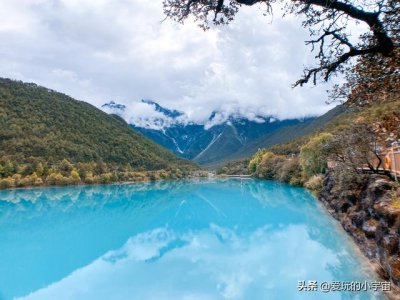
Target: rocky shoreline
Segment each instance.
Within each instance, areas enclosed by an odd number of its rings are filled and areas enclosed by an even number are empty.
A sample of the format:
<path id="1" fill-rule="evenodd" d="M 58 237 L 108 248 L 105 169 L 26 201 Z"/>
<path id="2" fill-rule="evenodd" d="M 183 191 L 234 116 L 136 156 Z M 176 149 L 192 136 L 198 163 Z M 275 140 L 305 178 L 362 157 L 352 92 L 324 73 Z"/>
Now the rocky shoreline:
<path id="1" fill-rule="evenodd" d="M 345 230 L 353 239 L 359 247 L 363 254 L 370 260 L 379 276 L 384 280 L 391 281 L 392 288 L 392 292 L 386 295 L 391 299 L 400 299 L 400 232 L 400 208 L 392 206 L 393 192 L 395 183 L 385 176 L 379 175 L 371 175 L 368 180 L 359 190 L 340 195 L 335 190 L 335 184 L 331 175 L 328 172 L 325 176 L 323 188 L 320 194 L 319 199 L 325 206 L 333 217 L 339 221 Z"/>

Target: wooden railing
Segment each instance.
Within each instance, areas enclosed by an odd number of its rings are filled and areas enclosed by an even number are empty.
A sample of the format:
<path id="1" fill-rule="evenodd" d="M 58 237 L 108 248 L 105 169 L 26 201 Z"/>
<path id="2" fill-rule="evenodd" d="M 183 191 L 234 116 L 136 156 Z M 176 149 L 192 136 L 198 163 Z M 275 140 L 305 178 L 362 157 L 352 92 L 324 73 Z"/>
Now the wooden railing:
<path id="1" fill-rule="evenodd" d="M 393 177 L 397 180 L 399 179 L 400 175 L 400 145 L 396 145 L 396 146 L 391 147 L 385 157 L 385 169 L 388 169 Z"/>
<path id="2" fill-rule="evenodd" d="M 380 155 L 381 160 L 381 164 L 379 165 L 379 161 L 378 159 L 374 159 L 371 163 L 375 167 L 379 166 L 377 172 L 389 175 L 395 179 L 396 181 L 400 179 L 400 144 L 397 143 L 393 146 L 384 150 L 386 151 Z M 337 166 L 336 162 L 332 160 L 328 160 L 327 164 L 329 169 L 333 169 Z M 371 171 L 368 165 L 361 165 L 358 169 L 364 172 L 369 172 Z"/>

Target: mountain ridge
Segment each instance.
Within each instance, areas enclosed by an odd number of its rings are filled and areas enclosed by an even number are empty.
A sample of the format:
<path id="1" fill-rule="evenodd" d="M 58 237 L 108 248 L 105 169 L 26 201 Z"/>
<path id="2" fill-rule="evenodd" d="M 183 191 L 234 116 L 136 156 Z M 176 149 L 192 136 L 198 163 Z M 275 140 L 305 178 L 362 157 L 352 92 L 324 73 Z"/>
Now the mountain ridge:
<path id="1" fill-rule="evenodd" d="M 193 163 L 179 158 L 141 134 L 131 130 L 127 124 L 121 120 L 107 114 L 87 102 L 76 100 L 66 95 L 32 83 L 25 83 L 4 78 L 0 78 L 0 138 L 0 156 L 2 161 L 9 160 L 21 164 L 34 164 L 38 162 L 57 163 L 66 158 L 72 163 L 98 161 L 118 166 L 129 165 L 136 170 L 154 170 L 180 166 L 193 167 Z"/>
<path id="2" fill-rule="evenodd" d="M 165 124 L 162 128 L 155 126 L 142 126 L 142 122 L 136 123 L 134 119 L 130 124 L 131 129 L 139 132 L 168 149 L 175 154 L 181 157 L 192 160 L 201 165 L 207 166 L 229 160 L 233 160 L 254 154 L 259 148 L 274 142 L 279 143 L 286 138 L 278 138 L 279 132 L 288 136 L 292 136 L 293 132 L 288 131 L 298 131 L 299 134 L 307 134 L 309 131 L 305 128 L 315 120 L 320 119 L 316 117 L 311 117 L 299 119 L 292 119 L 280 120 L 272 116 L 261 116 L 256 114 L 250 119 L 238 113 L 227 114 L 217 111 L 212 112 L 206 122 L 194 123 L 196 122 L 188 122 L 184 117 L 184 113 L 166 108 L 151 100 L 142 100 L 142 102 L 152 106 L 158 112 L 164 115 L 169 121 L 161 122 L 157 119 L 149 119 L 149 121 L 154 120 L 160 124 Z M 124 116 L 125 109 L 120 111 L 120 116 Z M 318 127 L 315 122 L 310 128 Z M 115 102 L 110 102 L 115 106 Z"/>

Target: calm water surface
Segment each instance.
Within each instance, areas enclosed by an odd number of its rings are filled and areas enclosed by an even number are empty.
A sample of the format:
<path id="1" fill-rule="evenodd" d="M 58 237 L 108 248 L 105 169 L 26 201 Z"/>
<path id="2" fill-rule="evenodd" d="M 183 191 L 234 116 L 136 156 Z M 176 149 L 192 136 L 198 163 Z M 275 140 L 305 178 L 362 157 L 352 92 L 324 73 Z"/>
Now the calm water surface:
<path id="1" fill-rule="evenodd" d="M 11 190 L 0 193 L 0 232 L 0 299 L 203 299 L 370 299 L 385 299 L 381 296 L 367 292 L 360 293 L 323 292 L 299 292 L 297 287 L 300 280 L 335 281 L 373 281 L 372 274 L 362 266 L 361 260 L 354 251 L 347 237 L 306 190 L 274 182 L 250 180 L 233 180 L 175 181 L 138 184 Z"/>

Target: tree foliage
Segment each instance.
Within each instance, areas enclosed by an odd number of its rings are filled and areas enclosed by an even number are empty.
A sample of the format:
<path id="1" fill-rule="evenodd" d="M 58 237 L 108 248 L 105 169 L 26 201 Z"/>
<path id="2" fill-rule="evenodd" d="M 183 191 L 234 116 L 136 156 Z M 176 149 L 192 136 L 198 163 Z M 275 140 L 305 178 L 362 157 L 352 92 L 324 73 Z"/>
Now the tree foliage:
<path id="1" fill-rule="evenodd" d="M 328 142 L 325 151 L 329 154 L 329 158 L 335 162 L 337 170 L 341 169 L 352 170 L 356 173 L 363 173 L 360 169 L 362 166 L 367 168 L 374 173 L 378 173 L 379 169 L 383 167 L 382 159 L 379 155 L 380 145 L 378 136 L 370 124 L 359 120 L 335 134 Z"/>
<path id="2" fill-rule="evenodd" d="M 175 170 L 179 169 L 185 172 L 197 168 L 194 164 L 188 161 L 178 158 L 168 151 L 129 128 L 127 124 L 110 116 L 87 103 L 75 100 L 63 94 L 32 84 L 28 84 L 0 78 L 0 187 L 14 187 L 46 184 L 51 185 L 77 184 L 83 182 L 94 183 L 133 180 L 141 180 L 149 177 L 146 172 L 151 171 L 157 173 L 166 170 L 170 177 L 174 177 Z M 158 179 L 158 174 L 153 176 Z"/>
<path id="3" fill-rule="evenodd" d="M 246 175 L 248 174 L 248 170 L 249 160 L 247 159 L 241 159 L 243 160 L 238 160 L 229 162 L 226 164 L 222 166 L 217 169 L 217 174 L 228 175 Z"/>
<path id="4" fill-rule="evenodd" d="M 302 167 L 306 177 L 310 178 L 315 175 L 322 174 L 324 173 L 327 166 L 326 164 L 327 158 L 327 145 L 333 137 L 330 133 L 323 132 L 313 136 L 306 144 L 301 147 L 300 158 Z"/>
<path id="5" fill-rule="evenodd" d="M 364 172 L 379 173 L 383 165 L 383 158 L 380 153 L 383 147 L 390 146 L 391 142 L 400 138 L 400 101 L 393 101 L 382 104 L 378 103 L 364 109 L 350 109 L 347 114 L 341 115 L 331 121 L 320 131 L 296 141 L 260 150 L 253 156 L 249 163 L 249 173 L 260 178 L 280 180 L 286 182 L 301 184 L 312 190 L 319 190 L 323 184 L 323 176 L 326 171 L 327 163 L 330 163 L 329 171 L 336 185 L 337 190 L 345 194 L 357 189 L 368 177 Z M 288 177 L 283 176 L 285 168 L 291 161 L 293 164 L 298 155 L 298 166 L 301 176 L 299 177 L 299 171 L 288 173 Z"/>
<path id="6" fill-rule="evenodd" d="M 360 0 L 356 1 L 348 0 L 261 0 L 164 0 L 164 12 L 167 17 L 182 23 L 190 16 L 204 29 L 208 29 L 211 24 L 218 25 L 227 24 L 234 19 L 242 5 L 252 6 L 257 4 L 261 6 L 266 14 L 271 14 L 274 3 L 285 3 L 286 13 L 304 16 L 303 27 L 308 28 L 313 39 L 305 43 L 312 46 L 312 50 L 316 50 L 316 58 L 319 62 L 318 66 L 305 69 L 302 77 L 294 85 L 303 85 L 311 80 L 315 85 L 319 77 L 326 81 L 335 73 L 346 71 L 350 60 L 355 57 L 381 58 L 393 57 L 396 46 L 395 34 L 398 34 L 399 27 L 398 16 L 400 12 L 400 2 L 396 0 Z M 368 32 L 359 37 L 358 41 L 353 41 L 348 27 L 351 21 L 365 24 L 368 28 Z"/>
<path id="7" fill-rule="evenodd" d="M 99 168 L 106 163 L 115 167 L 129 165 L 136 170 L 153 170 L 181 166 L 194 167 L 191 162 L 178 158 L 155 143 L 132 130 L 128 125 L 123 123 L 85 102 L 75 100 L 63 94 L 35 85 L 0 78 L 0 160 L 22 165 L 26 164 L 33 165 L 37 168 L 39 163 L 56 164 L 61 163 L 61 172 L 68 173 L 72 170 L 72 164 L 83 162 L 95 162 Z M 9 163 L 4 167 L 12 168 Z"/>
<path id="8" fill-rule="evenodd" d="M 332 101 L 340 101 L 345 102 L 349 105 L 361 107 L 370 106 L 374 103 L 379 103 L 397 100 L 400 89 L 400 20 L 399 1 L 387 1 L 393 8 L 393 12 L 385 15 L 384 22 L 387 26 L 387 30 L 394 43 L 394 48 L 390 56 L 376 55 L 368 54 L 358 58 L 357 62 L 354 66 L 350 68 L 345 77 L 346 81 L 343 85 L 336 85 L 330 96 Z M 363 38 L 372 43 L 368 36 Z"/>
<path id="9" fill-rule="evenodd" d="M 257 152 L 254 157 L 250 161 L 248 167 L 249 173 L 259 178 L 273 180 L 273 179 L 292 184 L 293 185 L 302 185 L 302 169 L 298 158 L 294 156 L 290 157 L 274 154 L 273 152 L 266 150 L 262 150 Z"/>

